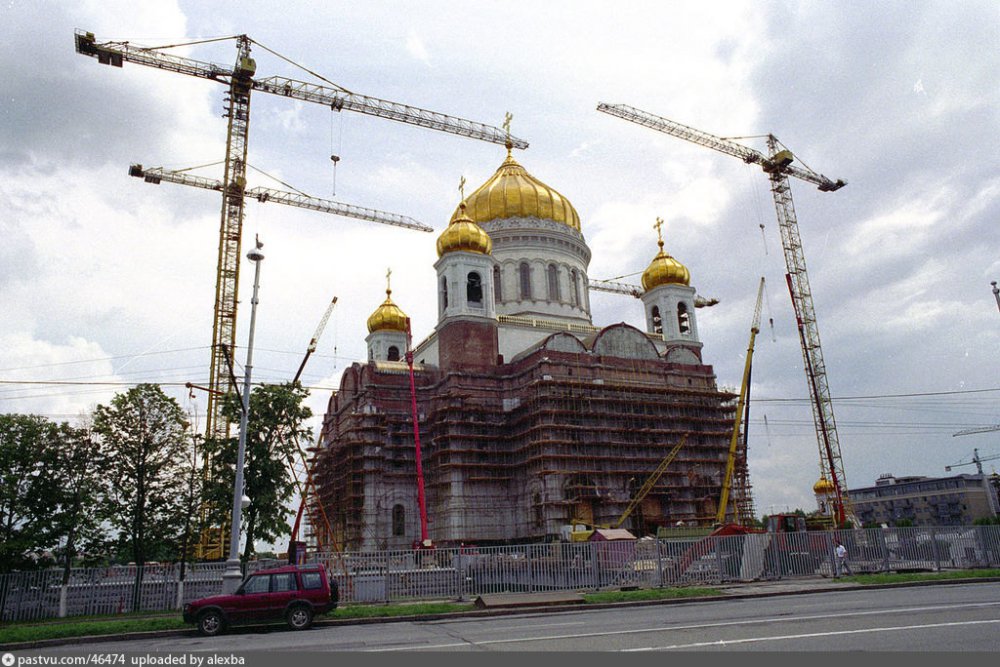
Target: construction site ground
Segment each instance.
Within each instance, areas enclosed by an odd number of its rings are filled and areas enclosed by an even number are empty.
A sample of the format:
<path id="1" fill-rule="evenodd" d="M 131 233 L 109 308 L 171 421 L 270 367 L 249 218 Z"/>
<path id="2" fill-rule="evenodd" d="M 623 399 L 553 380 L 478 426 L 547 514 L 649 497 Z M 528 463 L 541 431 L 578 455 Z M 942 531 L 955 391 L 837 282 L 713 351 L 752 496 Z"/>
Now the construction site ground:
<path id="1" fill-rule="evenodd" d="M 731 599 L 838 592 L 847 590 L 896 588 L 918 586 L 949 585 L 966 585 L 1000 581 L 1000 576 L 962 579 L 934 579 L 882 584 L 861 584 L 850 581 L 828 578 L 808 578 L 721 584 L 712 586 L 720 595 L 606 603 L 540 605 L 532 601 L 530 594 L 517 596 L 526 600 L 524 604 L 446 613 L 339 619 L 316 617 L 313 627 L 327 627 L 467 617 L 507 616 L 525 613 L 561 613 L 595 609 L 620 608 L 624 610 L 638 606 L 688 604 Z M 3 645 L 0 649 L 6 651 L 29 650 L 55 646 L 91 645 L 105 641 L 119 641 L 130 638 L 134 639 L 193 636 L 197 631 L 193 628 L 101 636 L 87 636 Z M 253 631 L 253 627 L 244 627 L 240 631 Z"/>

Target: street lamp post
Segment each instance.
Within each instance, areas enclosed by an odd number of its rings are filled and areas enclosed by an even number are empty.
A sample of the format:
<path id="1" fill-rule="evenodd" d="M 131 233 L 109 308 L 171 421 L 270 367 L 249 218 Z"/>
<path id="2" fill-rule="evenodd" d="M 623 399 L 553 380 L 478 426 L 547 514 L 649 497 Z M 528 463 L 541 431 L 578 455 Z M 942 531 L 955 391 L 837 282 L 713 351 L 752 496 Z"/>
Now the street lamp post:
<path id="1" fill-rule="evenodd" d="M 253 347 L 261 261 L 265 258 L 261 250 L 263 244 L 257 238 L 254 248 L 249 251 L 246 257 L 256 264 L 251 307 L 251 315 L 245 367 L 244 384 L 242 395 L 242 406 L 235 471 L 229 557 L 226 563 L 226 569 L 223 575 L 223 594 L 232 594 L 237 590 L 242 580 L 239 553 L 239 547 L 241 527 L 241 515 L 244 505 L 249 503 L 249 499 L 244 495 L 244 466 L 250 399 Z"/>
<path id="2" fill-rule="evenodd" d="M 997 302 L 998 308 L 1000 310 L 1000 288 L 998 288 L 997 281 L 991 281 L 992 291 L 994 295 Z"/>

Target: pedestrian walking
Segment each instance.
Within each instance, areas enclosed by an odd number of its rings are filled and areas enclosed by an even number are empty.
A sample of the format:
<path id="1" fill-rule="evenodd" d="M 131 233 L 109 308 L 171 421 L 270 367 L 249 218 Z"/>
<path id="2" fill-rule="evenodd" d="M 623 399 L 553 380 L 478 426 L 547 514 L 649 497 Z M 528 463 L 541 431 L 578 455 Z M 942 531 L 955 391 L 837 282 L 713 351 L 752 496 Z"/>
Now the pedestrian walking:
<path id="1" fill-rule="evenodd" d="M 835 546 L 836 575 L 839 576 L 845 571 L 849 574 L 854 575 L 848 563 L 848 553 L 846 548 L 839 540 L 835 540 L 836 548 Z"/>

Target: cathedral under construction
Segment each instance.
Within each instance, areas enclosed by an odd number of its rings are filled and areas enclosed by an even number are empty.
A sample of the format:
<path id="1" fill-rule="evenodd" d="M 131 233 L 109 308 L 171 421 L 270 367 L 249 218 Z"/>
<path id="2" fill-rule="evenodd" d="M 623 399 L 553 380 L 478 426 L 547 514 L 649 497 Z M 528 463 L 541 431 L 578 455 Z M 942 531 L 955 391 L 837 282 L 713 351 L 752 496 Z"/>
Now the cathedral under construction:
<path id="1" fill-rule="evenodd" d="M 386 289 L 386 298 L 368 319 L 368 360 L 344 371 L 339 389 L 329 401 L 313 469 L 316 496 L 327 519 L 312 530 L 331 532 L 320 539 L 348 550 L 408 548 L 423 538 L 437 545 L 499 544 L 560 539 L 568 523 L 614 526 L 630 504 L 636 507 L 620 525 L 640 537 L 671 525 L 710 525 L 716 518 L 730 446 L 737 397 L 718 388 L 712 366 L 704 363 L 695 308 L 703 303 L 691 283 L 688 269 L 664 250 L 664 240 L 643 275 L 640 299 L 645 315 L 645 331 L 621 322 L 599 327 L 592 322 L 587 271 L 591 256 L 577 211 L 563 195 L 531 175 L 507 151 L 507 157 L 492 176 L 457 206 L 449 225 L 437 239 L 436 285 L 438 317 L 433 333 L 412 348 L 412 368 L 407 362 L 409 321 Z M 749 503 L 744 450 L 735 463 L 744 485 L 732 504 Z M 650 490 L 642 488 L 678 444 L 680 449 Z"/>

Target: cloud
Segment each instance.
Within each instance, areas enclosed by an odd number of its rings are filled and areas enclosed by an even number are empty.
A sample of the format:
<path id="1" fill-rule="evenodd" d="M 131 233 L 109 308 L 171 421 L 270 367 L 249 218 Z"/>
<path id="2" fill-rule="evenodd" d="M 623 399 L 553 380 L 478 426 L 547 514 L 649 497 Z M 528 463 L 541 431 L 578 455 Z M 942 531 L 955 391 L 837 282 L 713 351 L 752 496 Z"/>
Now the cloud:
<path id="1" fill-rule="evenodd" d="M 409 55 L 415 59 L 427 65 L 431 64 L 429 54 L 423 41 L 417 33 L 411 30 L 408 34 L 406 40 L 406 49 Z"/>

